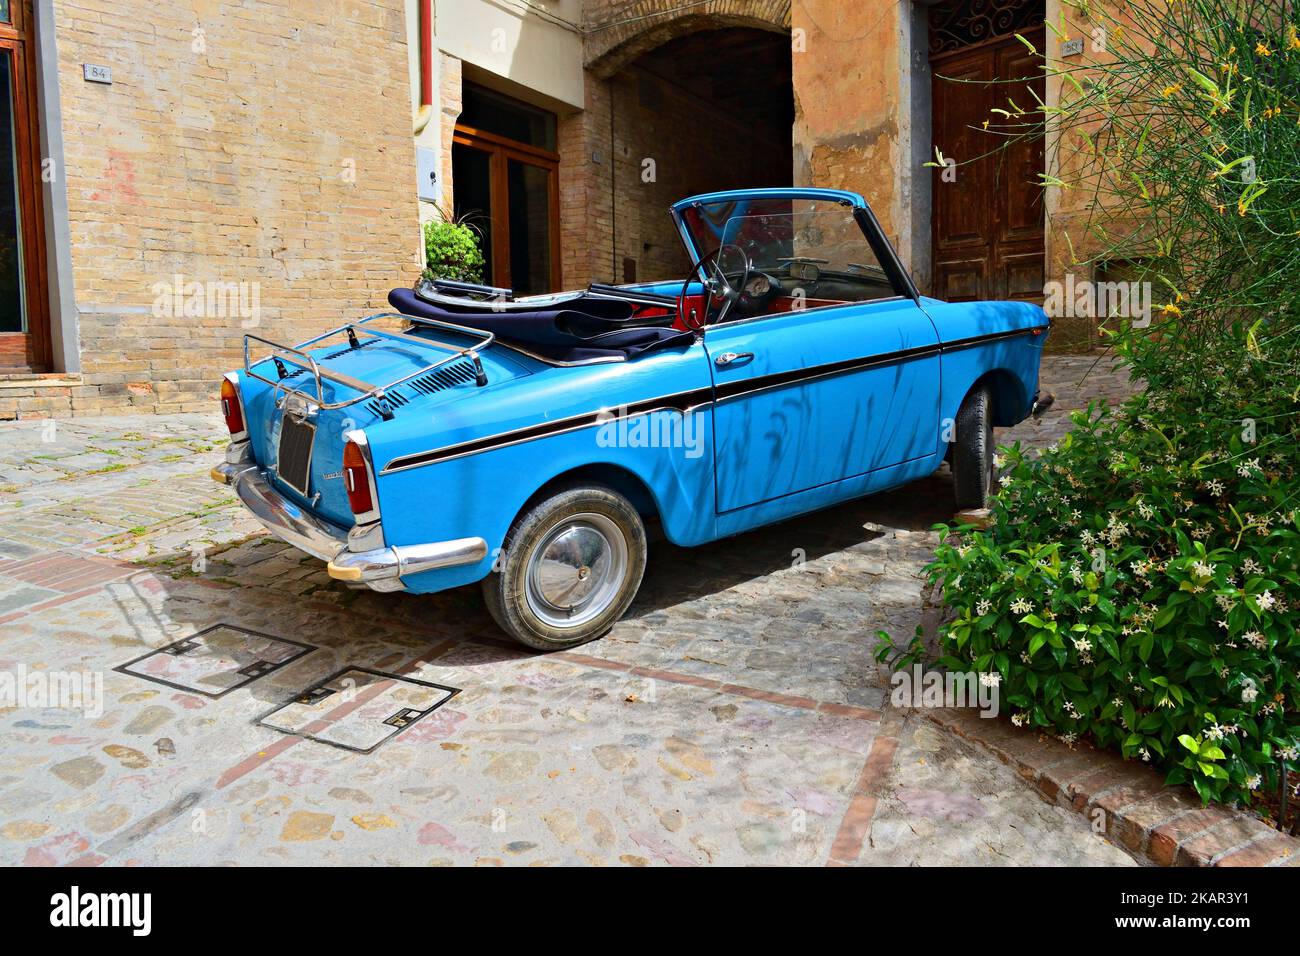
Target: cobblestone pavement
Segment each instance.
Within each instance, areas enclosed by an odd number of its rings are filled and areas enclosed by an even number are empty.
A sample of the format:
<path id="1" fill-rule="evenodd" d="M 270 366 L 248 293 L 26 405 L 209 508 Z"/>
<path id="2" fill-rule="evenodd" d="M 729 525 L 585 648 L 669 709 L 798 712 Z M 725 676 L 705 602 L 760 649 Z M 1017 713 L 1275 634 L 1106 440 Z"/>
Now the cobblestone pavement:
<path id="1" fill-rule="evenodd" d="M 421 598 L 347 590 L 332 584 L 319 563 L 266 536 L 207 475 L 225 439 L 216 415 L 5 423 L 0 430 L 0 673 L 14 675 L 29 695 L 0 711 L 0 863 L 29 865 L 166 863 L 649 864 L 1132 864 L 1130 857 L 1092 833 L 1084 820 L 1037 798 L 1005 765 L 913 712 L 893 708 L 872 654 L 878 629 L 909 636 L 920 622 L 922 568 L 935 542 L 929 526 L 950 516 L 951 481 L 946 471 L 898 490 L 704 548 L 655 545 L 638 602 L 608 637 L 570 653 L 536 655 L 504 642 L 487 617 L 476 587 Z M 1043 380 L 1059 397 L 1051 414 L 1001 437 L 1043 444 L 1059 436 L 1066 412 L 1093 397 L 1123 395 L 1124 380 L 1089 357 L 1046 358 Z M 51 682 L 22 680 L 33 672 L 82 674 L 102 683 L 102 707 L 63 709 L 33 695 Z M 302 692 L 349 666 L 460 689 L 451 700 L 396 732 L 441 691 L 352 674 L 333 704 Z M 220 623 L 313 646 L 311 652 L 254 636 L 261 649 L 219 657 L 222 637 L 197 633 Z M 188 637 L 218 656 L 156 655 L 124 672 L 112 670 Z M 223 667 L 227 682 L 209 694 L 184 689 L 199 666 Z M 395 733 L 366 754 L 284 732 L 283 725 L 364 748 Z M 297 697 L 299 719 L 268 712 Z"/>

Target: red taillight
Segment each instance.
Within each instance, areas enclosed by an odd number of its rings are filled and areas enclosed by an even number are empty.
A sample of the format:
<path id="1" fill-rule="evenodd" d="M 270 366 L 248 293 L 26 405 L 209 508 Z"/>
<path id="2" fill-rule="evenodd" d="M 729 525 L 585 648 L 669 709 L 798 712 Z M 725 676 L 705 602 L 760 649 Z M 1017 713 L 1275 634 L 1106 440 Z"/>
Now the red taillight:
<path id="1" fill-rule="evenodd" d="M 373 511 L 374 505 L 370 488 L 369 474 L 364 454 L 359 445 L 350 441 L 345 446 L 343 456 L 344 479 L 350 508 L 355 515 L 361 515 Z"/>
<path id="2" fill-rule="evenodd" d="M 237 386 L 231 380 L 223 378 L 220 391 L 222 411 L 227 427 L 231 435 L 237 435 L 245 432 L 245 424 Z"/>

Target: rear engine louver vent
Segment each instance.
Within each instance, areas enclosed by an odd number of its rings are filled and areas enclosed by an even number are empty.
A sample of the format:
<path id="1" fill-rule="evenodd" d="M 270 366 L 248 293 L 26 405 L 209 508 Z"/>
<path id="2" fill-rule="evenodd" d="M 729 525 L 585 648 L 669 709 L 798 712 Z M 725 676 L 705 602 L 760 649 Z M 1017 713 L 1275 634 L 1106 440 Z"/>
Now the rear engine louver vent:
<path id="1" fill-rule="evenodd" d="M 423 394 L 431 394 L 459 385 L 476 381 L 476 373 L 471 363 L 460 361 L 440 368 L 435 371 L 406 383 L 402 386 L 402 390 L 391 390 L 385 394 L 393 409 L 397 409 L 409 404 L 411 398 Z M 367 403 L 367 407 L 375 414 L 383 416 L 382 405 L 376 400 Z"/>
<path id="2" fill-rule="evenodd" d="M 375 339 L 369 339 L 364 342 L 360 342 L 354 346 L 350 344 L 347 346 L 323 356 L 324 360 L 334 359 L 358 350 L 362 349 L 376 341 Z"/>

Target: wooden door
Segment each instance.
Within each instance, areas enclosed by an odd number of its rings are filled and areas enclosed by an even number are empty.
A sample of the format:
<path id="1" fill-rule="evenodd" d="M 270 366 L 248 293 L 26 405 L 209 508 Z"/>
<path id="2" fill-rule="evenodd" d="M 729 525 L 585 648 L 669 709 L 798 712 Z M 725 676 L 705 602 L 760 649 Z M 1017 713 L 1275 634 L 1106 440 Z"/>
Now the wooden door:
<path id="1" fill-rule="evenodd" d="M 50 365 L 50 345 L 43 224 L 40 193 L 41 161 L 39 154 L 36 103 L 35 44 L 30 0 L 0 0 L 0 370 L 45 371 Z"/>
<path id="2" fill-rule="evenodd" d="M 986 119 L 994 129 L 1006 120 L 991 112 L 992 108 L 1011 109 L 1008 98 L 1025 110 L 1033 108 L 1045 92 L 1041 63 L 1013 36 L 974 45 L 933 57 L 933 143 L 945 156 L 959 162 L 945 181 L 944 170 L 934 171 L 932 215 L 933 265 L 932 294 L 947 301 L 1002 299 L 1042 300 L 1044 276 L 1044 206 L 1038 174 L 1044 171 L 1044 149 L 1042 136 L 1018 139 L 1003 149 L 1006 138 L 984 130 Z M 1042 27 L 1024 34 L 1041 49 Z M 1029 77 L 1026 83 L 999 82 Z"/>
<path id="3" fill-rule="evenodd" d="M 485 259 L 485 282 L 490 285 L 512 289 L 518 296 L 558 291 L 561 283 L 559 248 L 559 154 L 481 130 L 457 124 L 453 142 L 453 183 L 456 218 L 465 217 L 481 233 Z"/>

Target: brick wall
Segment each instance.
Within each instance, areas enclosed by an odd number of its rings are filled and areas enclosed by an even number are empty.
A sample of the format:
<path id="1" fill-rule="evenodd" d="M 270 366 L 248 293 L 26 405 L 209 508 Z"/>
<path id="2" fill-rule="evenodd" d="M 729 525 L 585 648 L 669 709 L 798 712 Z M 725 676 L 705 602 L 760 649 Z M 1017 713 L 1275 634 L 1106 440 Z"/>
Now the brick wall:
<path id="1" fill-rule="evenodd" d="M 584 23 L 588 31 L 584 39 L 584 58 L 586 67 L 602 77 L 610 76 L 631 60 L 671 39 L 696 30 L 730 26 L 755 26 L 787 31 L 791 28 L 791 0 L 698 0 L 692 4 L 672 0 L 586 0 L 584 7 Z"/>
<path id="2" fill-rule="evenodd" d="M 17 388 L 0 391 L 0 416 L 210 409 L 220 373 L 239 365 L 242 336 L 256 301 L 261 313 L 249 331 L 280 340 L 296 339 L 383 307 L 388 289 L 412 281 L 419 269 L 419 240 L 403 0 L 357 0 L 344 6 L 275 0 L 239 5 L 203 0 L 183 7 L 132 0 L 55 0 L 74 282 L 79 315 L 83 384 L 25 394 Z M 158 305 L 177 275 L 204 285 L 204 295 L 184 297 L 201 315 L 160 316 Z M 111 87 L 83 82 L 82 63 L 108 64 L 114 70 Z M 245 283 L 241 310 L 237 286 L 208 289 L 210 283 Z"/>
<path id="3" fill-rule="evenodd" d="M 624 259 L 635 261 L 637 280 L 684 278 L 690 266 L 667 208 L 682 197 L 721 189 L 789 185 L 791 180 L 790 140 L 775 138 L 780 131 L 755 130 L 729 117 L 704 100 L 688 97 L 681 89 L 633 66 L 608 81 L 613 97 L 614 114 L 613 173 L 615 178 L 613 242 L 606 232 L 595 239 L 606 251 L 605 271 L 614 271 L 614 281 L 624 281 Z M 610 165 L 594 167 L 598 188 L 608 188 Z"/>
<path id="4" fill-rule="evenodd" d="M 736 27 L 756 27 L 780 33 L 790 27 L 790 0 L 716 0 L 688 6 L 666 0 L 589 0 L 584 9 L 587 107 L 581 115 L 562 122 L 560 130 L 562 214 L 572 210 L 584 216 L 581 225 L 562 219 L 566 287 L 593 281 L 625 282 L 624 260 L 633 260 L 637 281 L 683 277 L 689 266 L 667 211 L 672 202 L 691 194 L 716 189 L 791 183 L 791 151 L 788 132 L 750 130 L 700 97 L 691 98 L 677 85 L 636 65 L 638 57 L 676 38 L 703 31 Z M 653 160 L 653 178 L 648 180 L 646 160 Z"/>
<path id="5" fill-rule="evenodd" d="M 440 115 L 434 119 L 442 124 L 440 139 L 442 146 L 441 166 L 442 202 L 445 212 L 450 213 L 454 208 L 452 145 L 455 133 L 455 126 L 463 107 L 462 60 L 441 51 L 437 54 L 439 58 L 439 89 Z"/>

